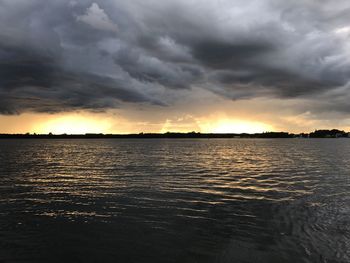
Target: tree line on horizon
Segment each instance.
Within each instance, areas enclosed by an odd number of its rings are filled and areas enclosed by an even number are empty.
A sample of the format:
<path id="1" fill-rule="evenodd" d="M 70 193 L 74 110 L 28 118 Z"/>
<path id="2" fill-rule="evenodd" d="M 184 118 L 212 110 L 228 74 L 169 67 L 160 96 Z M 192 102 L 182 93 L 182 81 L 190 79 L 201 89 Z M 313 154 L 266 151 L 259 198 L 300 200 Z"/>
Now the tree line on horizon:
<path id="1" fill-rule="evenodd" d="M 251 134 L 247 133 L 209 133 L 191 132 L 185 133 L 177 132 L 155 133 L 122 134 L 93 134 L 91 133 L 75 135 L 63 134 L 55 135 L 51 133 L 47 134 L 32 134 L 28 133 L 24 134 L 0 134 L 0 138 L 350 138 L 350 133 L 345 131 L 336 129 L 328 130 L 323 130 L 316 130 L 310 133 L 303 133 L 297 134 L 285 132 L 267 132 Z"/>

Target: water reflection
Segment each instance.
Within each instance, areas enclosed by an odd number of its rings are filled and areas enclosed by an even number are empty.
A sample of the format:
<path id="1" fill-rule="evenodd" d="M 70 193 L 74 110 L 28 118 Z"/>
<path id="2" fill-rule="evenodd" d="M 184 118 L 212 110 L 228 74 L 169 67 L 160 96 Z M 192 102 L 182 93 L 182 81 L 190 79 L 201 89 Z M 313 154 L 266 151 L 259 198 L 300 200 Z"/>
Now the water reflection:
<path id="1" fill-rule="evenodd" d="M 70 256 L 72 261 L 93 262 L 219 262 L 348 262 L 350 258 L 349 243 L 350 237 L 349 174 L 350 140 L 196 140 L 0 140 L 0 202 L 1 250 L 0 260 L 35 262 L 46 261 L 61 262 Z"/>

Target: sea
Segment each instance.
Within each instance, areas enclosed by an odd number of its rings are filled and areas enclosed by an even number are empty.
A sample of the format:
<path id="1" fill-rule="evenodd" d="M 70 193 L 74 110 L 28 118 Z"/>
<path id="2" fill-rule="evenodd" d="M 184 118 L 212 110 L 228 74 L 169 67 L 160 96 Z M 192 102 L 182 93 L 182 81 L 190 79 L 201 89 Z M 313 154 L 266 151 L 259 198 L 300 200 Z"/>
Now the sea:
<path id="1" fill-rule="evenodd" d="M 0 262 L 152 262 L 173 263 L 218 262 L 249 263 L 350 262 L 350 139 L 334 139 L 0 139 Z"/>

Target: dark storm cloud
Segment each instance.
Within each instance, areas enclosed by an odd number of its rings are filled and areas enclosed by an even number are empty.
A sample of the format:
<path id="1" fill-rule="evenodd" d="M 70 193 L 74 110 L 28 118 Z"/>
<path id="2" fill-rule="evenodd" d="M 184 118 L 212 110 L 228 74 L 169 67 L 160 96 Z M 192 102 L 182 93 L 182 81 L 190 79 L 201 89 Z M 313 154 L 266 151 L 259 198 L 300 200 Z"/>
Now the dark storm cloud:
<path id="1" fill-rule="evenodd" d="M 77 109 L 86 109 L 95 111 L 118 107 L 118 101 L 141 103 L 149 102 L 160 105 L 163 103 L 149 97 L 134 89 L 131 82 L 125 79 L 118 79 L 91 73 L 70 70 L 66 71 L 54 57 L 38 54 L 34 51 L 15 49 L 9 49 L 3 48 L 2 51 L 3 58 L 7 58 L 0 62 L 0 69 L 1 103 L 0 112 L 4 114 L 13 114 L 22 112 L 28 110 L 40 112 L 52 112 L 67 111 Z"/>
<path id="2" fill-rule="evenodd" d="M 169 88 L 189 88 L 192 82 L 201 75 L 201 71 L 194 66 L 179 63 L 175 64 L 163 61 L 158 58 L 143 55 L 139 52 L 125 48 L 117 52 L 114 56 L 115 62 L 132 77 L 139 80 L 154 83 L 158 83 Z"/>
<path id="3" fill-rule="evenodd" d="M 218 41 L 216 42 L 212 41 L 208 42 L 203 41 L 203 42 L 193 45 L 192 49 L 194 57 L 210 68 L 227 69 L 232 69 L 245 67 L 249 67 L 252 62 L 252 59 L 256 59 L 259 55 L 268 52 L 273 49 L 273 44 L 251 42 L 235 43 L 227 43 Z"/>
<path id="4" fill-rule="evenodd" d="M 347 84 L 350 76 L 349 64 L 350 4 L 346 1 L 313 1 L 284 2 L 275 0 L 253 1 L 248 4 L 244 0 L 202 1 L 176 1 L 68 0 L 1 0 L 0 5 L 0 113 L 11 114 L 27 111 L 54 112 L 84 109 L 98 111 L 122 106 L 124 102 L 169 105 L 179 98 L 174 92 L 180 94 L 194 86 L 206 89 L 231 99 L 263 97 L 284 98 L 315 98 L 315 103 L 309 105 L 319 112 L 333 105 L 335 110 L 349 112 L 346 100 L 342 99 L 348 94 Z"/>
<path id="5" fill-rule="evenodd" d="M 295 73 L 278 69 L 256 68 L 252 67 L 247 71 L 215 71 L 211 76 L 211 80 L 218 85 L 222 85 L 227 87 L 236 86 L 233 92 L 231 88 L 227 88 L 233 95 L 238 91 L 242 92 L 246 91 L 246 97 L 262 95 L 281 98 L 304 97 L 312 96 L 315 94 L 323 93 L 333 87 L 335 88 L 344 84 L 341 79 L 336 79 L 328 80 L 322 76 L 318 79 L 314 78 L 311 76 L 301 76 Z"/>

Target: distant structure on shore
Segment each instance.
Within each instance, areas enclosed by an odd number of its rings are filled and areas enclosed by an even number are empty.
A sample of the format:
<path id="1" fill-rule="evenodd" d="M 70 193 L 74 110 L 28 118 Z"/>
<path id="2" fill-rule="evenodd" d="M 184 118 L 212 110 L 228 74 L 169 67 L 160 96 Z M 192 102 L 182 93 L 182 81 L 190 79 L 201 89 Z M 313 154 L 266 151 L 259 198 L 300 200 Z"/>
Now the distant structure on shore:
<path id="1" fill-rule="evenodd" d="M 32 134 L 28 133 L 24 134 L 0 134 L 0 139 L 9 139 L 24 138 L 33 139 L 37 138 L 48 139 L 88 139 L 111 138 L 118 138 L 122 139 L 133 138 L 137 139 L 138 138 L 142 139 L 151 138 L 221 138 L 350 138 L 350 133 L 335 129 L 330 130 L 317 130 L 311 133 L 306 133 L 296 134 L 285 132 L 268 132 L 251 134 L 245 133 L 240 134 L 230 133 L 201 133 L 197 132 L 181 133 L 172 132 L 162 133 L 150 133 L 128 134 L 92 134 L 90 133 L 77 135 L 73 135 L 65 134 L 55 135 L 51 133 L 47 134 Z"/>

